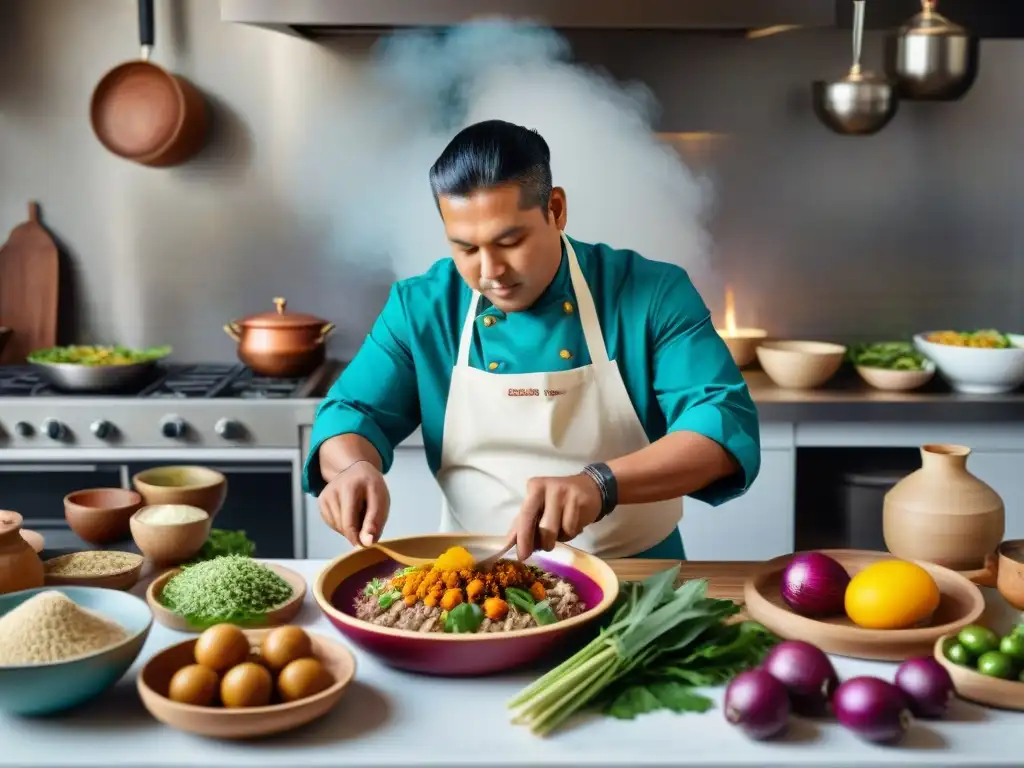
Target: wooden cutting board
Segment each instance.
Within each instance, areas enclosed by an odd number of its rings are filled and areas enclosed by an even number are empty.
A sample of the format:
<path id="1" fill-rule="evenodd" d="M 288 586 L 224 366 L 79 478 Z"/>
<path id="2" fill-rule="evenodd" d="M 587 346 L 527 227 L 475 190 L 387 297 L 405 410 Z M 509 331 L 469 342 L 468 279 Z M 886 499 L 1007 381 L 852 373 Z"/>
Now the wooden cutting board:
<path id="1" fill-rule="evenodd" d="M 38 202 L 29 202 L 29 219 L 12 230 L 7 241 L 0 249 L 0 327 L 9 327 L 14 332 L 0 355 L 0 364 L 21 364 L 32 350 L 54 346 L 57 342 L 59 283 L 59 256 L 56 244 L 40 223 Z"/>

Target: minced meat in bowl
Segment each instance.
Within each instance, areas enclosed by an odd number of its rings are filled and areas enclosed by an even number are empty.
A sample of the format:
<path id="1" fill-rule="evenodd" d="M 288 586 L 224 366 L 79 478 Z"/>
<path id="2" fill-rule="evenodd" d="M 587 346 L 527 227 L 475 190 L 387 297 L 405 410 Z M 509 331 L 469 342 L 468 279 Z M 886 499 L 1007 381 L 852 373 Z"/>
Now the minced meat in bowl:
<path id="1" fill-rule="evenodd" d="M 357 618 L 378 626 L 424 633 L 493 633 L 523 630 L 552 624 L 583 614 L 588 607 L 571 582 L 536 565 L 510 560 L 499 561 L 488 573 L 476 570 L 469 552 L 460 546 L 448 549 L 432 566 L 400 568 L 388 576 L 372 578 L 354 600 L 354 613 Z"/>
<path id="2" fill-rule="evenodd" d="M 583 642 L 619 595 L 619 583 L 613 569 L 600 558 L 559 542 L 551 552 L 535 552 L 523 565 L 511 559 L 492 572 L 490 580 L 474 578 L 474 569 L 464 562 L 452 564 L 441 559 L 442 568 L 408 571 L 375 547 L 359 548 L 338 556 L 320 572 L 313 584 L 314 599 L 330 623 L 350 642 L 388 666 L 422 674 L 449 677 L 477 676 L 507 671 L 540 661 L 549 655 L 574 650 L 577 641 Z M 439 533 L 389 540 L 389 547 L 423 557 L 463 547 L 463 557 L 473 551 L 493 551 L 504 545 L 504 537 L 469 533 Z M 445 593 L 458 588 L 458 599 L 452 592 L 445 603 Z M 455 570 L 455 577 L 443 576 L 443 572 Z M 504 620 L 496 617 L 505 609 Z M 502 603 L 486 601 L 498 597 Z M 430 571 L 442 571 L 435 578 Z"/>

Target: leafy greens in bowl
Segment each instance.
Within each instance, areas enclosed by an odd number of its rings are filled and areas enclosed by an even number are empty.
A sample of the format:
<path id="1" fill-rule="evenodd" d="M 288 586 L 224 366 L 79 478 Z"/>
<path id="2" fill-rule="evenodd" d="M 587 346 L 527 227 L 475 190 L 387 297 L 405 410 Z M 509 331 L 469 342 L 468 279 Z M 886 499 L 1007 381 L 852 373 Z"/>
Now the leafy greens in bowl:
<path id="1" fill-rule="evenodd" d="M 850 362 L 859 367 L 878 368 L 889 370 L 906 371 L 923 371 L 929 367 L 929 362 L 925 355 L 916 350 L 910 341 L 888 341 L 857 345 L 850 348 L 848 355 Z"/>
<path id="2" fill-rule="evenodd" d="M 166 345 L 138 350 L 133 348 L 117 345 L 110 346 L 98 345 L 70 345 L 47 348 L 34 351 L 27 358 L 29 363 L 49 365 L 114 366 L 156 362 L 170 355 L 173 349 Z"/>

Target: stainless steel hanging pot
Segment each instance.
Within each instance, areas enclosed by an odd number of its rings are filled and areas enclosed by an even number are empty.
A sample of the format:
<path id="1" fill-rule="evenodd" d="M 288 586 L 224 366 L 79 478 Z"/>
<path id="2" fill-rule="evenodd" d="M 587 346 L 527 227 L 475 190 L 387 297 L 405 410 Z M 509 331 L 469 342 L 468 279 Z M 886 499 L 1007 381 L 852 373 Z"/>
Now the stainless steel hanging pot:
<path id="1" fill-rule="evenodd" d="M 900 97 L 910 100 L 927 101 L 950 101 L 959 99 L 969 91 L 977 76 L 979 64 L 979 39 L 962 27 L 936 12 L 936 0 L 922 0 L 922 11 L 886 39 L 885 66 L 887 74 L 893 79 Z"/>

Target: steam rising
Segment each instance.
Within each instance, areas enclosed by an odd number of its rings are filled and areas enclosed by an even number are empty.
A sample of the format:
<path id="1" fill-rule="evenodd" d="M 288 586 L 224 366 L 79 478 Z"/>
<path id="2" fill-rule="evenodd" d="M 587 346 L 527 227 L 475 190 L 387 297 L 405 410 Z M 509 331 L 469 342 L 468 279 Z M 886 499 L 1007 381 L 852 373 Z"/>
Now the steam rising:
<path id="1" fill-rule="evenodd" d="M 368 64 L 365 98 L 345 112 L 349 136 L 358 148 L 338 185 L 342 216 L 338 232 L 344 257 L 388 261 L 399 278 L 420 273 L 450 252 L 428 185 L 427 170 L 454 134 L 466 125 L 485 119 L 499 118 L 538 130 L 551 146 L 554 183 L 567 189 L 569 236 L 635 250 L 647 257 L 679 264 L 697 281 L 708 265 L 709 242 L 703 221 L 708 196 L 706 186 L 689 171 L 675 151 L 657 140 L 652 127 L 658 105 L 646 87 L 621 85 L 602 74 L 570 61 L 569 44 L 552 30 L 503 22 L 466 24 L 445 34 L 405 33 L 386 38 L 375 48 Z"/>

